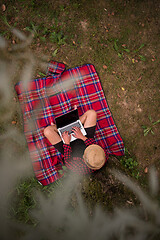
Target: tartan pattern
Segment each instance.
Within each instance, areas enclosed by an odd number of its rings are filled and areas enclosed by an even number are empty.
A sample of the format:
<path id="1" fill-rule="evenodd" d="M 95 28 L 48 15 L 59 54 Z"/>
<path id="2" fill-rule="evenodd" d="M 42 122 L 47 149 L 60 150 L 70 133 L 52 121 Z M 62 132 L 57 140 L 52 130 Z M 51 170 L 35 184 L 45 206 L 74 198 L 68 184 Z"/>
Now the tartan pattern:
<path id="1" fill-rule="evenodd" d="M 121 137 L 114 122 L 106 100 L 104 94 L 99 78 L 93 65 L 88 64 L 70 69 L 64 71 L 66 66 L 62 63 L 58 63 L 53 61 L 49 63 L 47 71 L 48 77 L 36 79 L 30 82 L 25 90 L 22 82 L 17 83 L 15 87 L 21 107 L 24 121 L 24 131 L 32 161 L 33 167 L 36 177 L 43 185 L 48 185 L 63 176 L 58 172 L 62 167 L 63 163 L 61 154 L 56 150 L 44 136 L 43 132 L 45 127 L 51 124 L 51 122 L 55 123 L 54 118 L 66 113 L 72 109 L 74 105 L 78 105 L 78 111 L 80 116 L 86 111 L 93 108 L 97 113 L 97 124 L 95 134 L 95 139 L 96 143 L 105 148 L 108 153 L 120 156 L 124 155 L 124 145 Z M 72 79 L 73 83 L 71 90 L 64 90 L 63 86 L 67 81 L 68 79 Z M 33 115 L 34 117 L 34 130 L 30 128 L 29 121 Z M 37 105 L 40 108 L 39 113 L 35 112 Z M 52 88 L 53 93 L 47 92 Z"/>
<path id="2" fill-rule="evenodd" d="M 72 150 L 70 146 L 70 145 L 65 144 L 63 145 L 64 147 L 64 162 L 66 167 L 70 170 L 76 173 L 81 174 L 88 174 L 93 172 L 94 171 L 89 168 L 87 166 L 83 161 L 83 159 L 79 157 L 73 157 L 71 160 L 71 156 Z"/>

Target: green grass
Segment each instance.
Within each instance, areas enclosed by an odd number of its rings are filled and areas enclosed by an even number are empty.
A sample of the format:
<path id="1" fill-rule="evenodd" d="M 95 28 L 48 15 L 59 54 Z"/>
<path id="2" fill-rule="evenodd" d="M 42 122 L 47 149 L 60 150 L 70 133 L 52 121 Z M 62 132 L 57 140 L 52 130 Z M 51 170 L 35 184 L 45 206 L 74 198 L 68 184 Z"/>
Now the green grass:
<path id="1" fill-rule="evenodd" d="M 35 224 L 35 220 L 31 217 L 30 212 L 32 210 L 37 206 L 36 201 L 33 195 L 33 190 L 35 187 L 38 191 L 38 187 L 40 190 L 40 188 L 37 183 L 37 181 L 33 178 L 23 181 L 20 182 L 22 183 L 17 184 L 14 195 L 14 204 L 12 203 L 11 209 L 10 211 L 12 216 L 20 222 L 28 223 L 31 224 Z"/>
<path id="2" fill-rule="evenodd" d="M 131 176 L 137 179 L 139 179 L 140 175 L 140 171 L 139 168 L 138 163 L 129 153 L 127 149 L 125 151 L 125 156 L 120 159 L 121 164 L 124 166 Z"/>
<path id="3" fill-rule="evenodd" d="M 158 163 L 158 150 L 159 146 L 158 133 L 157 111 L 159 104 L 159 85 L 158 81 L 160 72 L 158 59 L 159 55 L 159 46 L 158 27 L 155 22 L 158 22 L 159 10 L 155 7 L 156 3 L 141 1 L 76 1 L 72 0 L 66 2 L 52 1 L 32 0 L 30 1 L 18 0 L 7 2 L 7 10 L 3 12 L 0 20 L 1 26 L 1 34 L 8 40 L 9 46 L 14 40 L 17 44 L 17 39 L 10 31 L 10 27 L 16 27 L 28 36 L 33 31 L 35 40 L 31 43 L 30 48 L 36 56 L 40 56 L 47 55 L 47 59 L 62 62 L 66 62 L 68 68 L 90 63 L 94 64 L 101 80 L 104 91 L 117 126 L 124 140 L 126 147 L 131 154 L 126 153 L 126 156 L 119 160 L 119 165 L 113 164 L 114 167 L 121 169 L 129 175 L 141 181 L 144 176 L 143 169 L 146 165 L 146 159 L 149 159 L 149 164 Z M 34 178 L 31 178 L 26 180 L 22 179 L 17 185 L 14 192 L 16 199 L 14 203 L 13 216 L 20 221 L 35 224 L 29 213 L 36 205 L 36 200 L 33 196 L 34 189 L 50 193 L 54 189 L 40 186 Z M 110 209 L 118 205 L 119 197 L 125 195 L 121 204 L 125 204 L 127 194 L 122 187 L 118 185 L 114 182 L 110 189 L 109 194 L 100 187 L 109 184 L 103 180 L 102 175 L 108 180 L 107 176 L 104 171 L 100 178 L 95 177 L 89 182 L 84 191 L 84 196 L 87 201 L 91 203 L 91 207 L 98 202 L 103 204 L 106 208 L 108 201 Z M 151 112 L 154 121 L 148 123 L 148 116 Z M 44 73 L 38 69 L 37 73 L 43 78 Z M 16 120 L 20 122 L 20 113 L 16 116 Z M 137 111 L 139 104 L 141 111 Z M 152 130 L 155 134 L 149 134 Z M 14 84 L 18 81 L 16 77 Z M 107 69 L 102 68 L 105 65 Z"/>
<path id="4" fill-rule="evenodd" d="M 54 183 L 47 186 L 43 186 L 39 183 L 35 177 L 31 177 L 29 178 L 25 178 L 20 180 L 10 194 L 11 199 L 15 199 L 10 203 L 10 208 L 9 212 L 12 219 L 16 219 L 19 222 L 27 223 L 28 224 L 35 225 L 38 223 L 37 222 L 31 213 L 33 209 L 38 209 L 39 205 L 38 199 L 36 193 L 39 191 L 43 193 L 46 198 L 50 197 L 55 191 L 57 187 L 62 189 L 62 184 L 61 180 L 58 180 Z"/>
<path id="5" fill-rule="evenodd" d="M 149 116 L 150 124 L 150 126 L 147 126 L 143 125 L 142 127 L 144 130 L 144 136 L 146 136 L 151 132 L 152 135 L 154 135 L 153 127 L 159 123 L 160 123 L 160 120 L 158 120 L 154 122 L 152 120 L 151 116 Z"/>

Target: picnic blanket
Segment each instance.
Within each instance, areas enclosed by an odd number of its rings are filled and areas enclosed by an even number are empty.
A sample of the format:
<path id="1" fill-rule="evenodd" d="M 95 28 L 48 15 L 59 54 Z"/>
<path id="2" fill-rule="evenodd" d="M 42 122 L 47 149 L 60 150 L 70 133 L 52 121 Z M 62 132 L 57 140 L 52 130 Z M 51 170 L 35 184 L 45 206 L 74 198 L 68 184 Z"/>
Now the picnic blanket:
<path id="1" fill-rule="evenodd" d="M 59 173 L 63 165 L 62 156 L 50 143 L 45 137 L 43 132 L 45 127 L 51 124 L 51 122 L 55 123 L 55 118 L 70 111 L 77 104 L 79 115 L 80 116 L 86 111 L 93 108 L 97 113 L 97 125 L 95 133 L 95 141 L 101 146 L 107 149 L 107 153 L 119 156 L 124 155 L 124 146 L 123 141 L 114 122 L 105 97 L 100 80 L 93 64 L 89 64 L 65 70 L 65 64 L 52 61 L 48 64 L 47 73 L 47 77 L 35 79 L 28 83 L 26 89 L 21 81 L 16 84 L 15 87 L 21 107 L 24 121 L 24 131 L 28 146 L 32 162 L 34 172 L 36 177 L 41 184 L 47 185 L 62 177 L 62 174 Z"/>

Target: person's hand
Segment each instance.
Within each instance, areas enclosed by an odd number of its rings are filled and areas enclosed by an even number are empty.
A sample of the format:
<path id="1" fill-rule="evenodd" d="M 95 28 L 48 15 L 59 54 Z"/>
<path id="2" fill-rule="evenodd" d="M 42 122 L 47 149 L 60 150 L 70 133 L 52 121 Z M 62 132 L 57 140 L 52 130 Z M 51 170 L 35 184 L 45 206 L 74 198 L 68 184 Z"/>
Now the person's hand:
<path id="1" fill-rule="evenodd" d="M 70 132 L 65 131 L 62 135 L 63 139 L 66 145 L 67 143 L 69 145 L 70 144 L 71 136 L 69 133 Z"/>
<path id="2" fill-rule="evenodd" d="M 81 128 L 75 127 L 73 129 L 72 127 L 73 135 L 73 136 L 84 141 L 87 139 L 82 133 L 80 129 Z"/>

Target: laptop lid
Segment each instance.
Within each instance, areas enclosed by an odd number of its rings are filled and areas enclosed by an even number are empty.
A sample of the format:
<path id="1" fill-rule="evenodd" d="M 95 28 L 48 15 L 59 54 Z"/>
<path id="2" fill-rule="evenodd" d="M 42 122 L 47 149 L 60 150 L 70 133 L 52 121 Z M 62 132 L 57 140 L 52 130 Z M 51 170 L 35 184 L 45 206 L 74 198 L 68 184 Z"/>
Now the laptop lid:
<path id="1" fill-rule="evenodd" d="M 56 118 L 55 119 L 57 127 L 57 128 L 61 128 L 78 120 L 79 120 L 78 110 L 76 109 L 74 110 L 73 110 Z"/>

